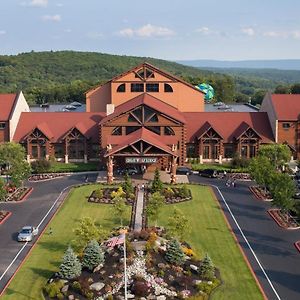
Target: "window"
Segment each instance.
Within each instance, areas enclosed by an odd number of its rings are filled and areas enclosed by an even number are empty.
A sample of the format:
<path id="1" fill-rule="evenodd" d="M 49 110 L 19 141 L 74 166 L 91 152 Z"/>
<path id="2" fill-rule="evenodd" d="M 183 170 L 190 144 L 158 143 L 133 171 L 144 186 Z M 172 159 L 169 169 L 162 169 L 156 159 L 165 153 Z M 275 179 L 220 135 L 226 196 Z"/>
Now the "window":
<path id="1" fill-rule="evenodd" d="M 137 74 L 136 72 L 135 78 L 140 78 L 145 79 L 150 78 L 154 78 L 154 74 L 151 70 L 147 69 L 143 70 L 145 69 L 139 69 L 141 70 L 137 71 Z"/>
<path id="2" fill-rule="evenodd" d="M 0 130 L 3 129 L 5 129 L 6 125 L 5 122 L 0 122 Z"/>
<path id="3" fill-rule="evenodd" d="M 248 147 L 246 146 L 242 146 L 241 149 L 241 156 L 247 158 L 248 156 Z"/>
<path id="4" fill-rule="evenodd" d="M 126 128 L 126 135 L 130 135 L 129 134 L 136 131 L 142 127 L 136 126 L 129 126 L 127 127 Z"/>
<path id="5" fill-rule="evenodd" d="M 234 152 L 233 146 L 231 145 L 227 145 L 229 146 L 224 146 L 224 157 L 227 158 L 233 158 Z"/>
<path id="6" fill-rule="evenodd" d="M 91 155 L 92 158 L 98 158 L 100 153 L 99 149 L 99 145 L 97 144 L 92 144 L 92 148 Z"/>
<path id="7" fill-rule="evenodd" d="M 34 158 L 38 158 L 38 146 L 32 146 L 32 157 Z"/>
<path id="8" fill-rule="evenodd" d="M 120 84 L 117 89 L 117 92 L 125 92 L 126 91 L 125 82 L 124 84 Z"/>
<path id="9" fill-rule="evenodd" d="M 289 129 L 291 126 L 291 124 L 289 123 L 283 123 L 282 126 L 284 129 Z"/>
<path id="10" fill-rule="evenodd" d="M 212 145 L 212 151 L 211 155 L 212 159 L 217 159 L 218 157 L 218 146 L 214 145 Z"/>
<path id="11" fill-rule="evenodd" d="M 167 126 L 165 127 L 164 128 L 164 135 L 173 135 L 171 136 L 175 135 L 175 133 L 173 129 L 171 127 Z"/>
<path id="12" fill-rule="evenodd" d="M 254 157 L 256 154 L 256 146 L 251 145 L 249 146 L 250 150 L 250 158 Z"/>
<path id="13" fill-rule="evenodd" d="M 172 86 L 166 83 L 164 85 L 164 92 L 171 93 L 173 92 L 173 90 Z"/>
<path id="14" fill-rule="evenodd" d="M 188 144 L 186 145 L 187 157 L 191 158 L 189 157 L 196 157 L 196 149 L 195 144 Z"/>
<path id="15" fill-rule="evenodd" d="M 58 158 L 63 158 L 64 156 L 64 145 L 60 144 L 58 144 L 54 146 L 55 153 L 55 157 Z"/>
<path id="16" fill-rule="evenodd" d="M 119 136 L 122 135 L 122 127 L 118 126 L 119 127 L 115 127 L 112 132 L 112 136 L 113 135 Z"/>
<path id="17" fill-rule="evenodd" d="M 144 92 L 144 84 L 142 83 L 132 83 L 131 86 L 131 92 Z"/>
<path id="18" fill-rule="evenodd" d="M 145 128 L 147 128 L 147 129 L 159 135 L 160 135 L 160 127 L 158 126 L 149 126 Z"/>
<path id="19" fill-rule="evenodd" d="M 203 151 L 203 159 L 209 159 L 209 153 L 210 147 L 208 146 L 204 146 Z"/>
<path id="20" fill-rule="evenodd" d="M 146 92 L 159 92 L 159 84 L 157 83 L 150 83 L 152 84 L 148 83 L 150 84 L 146 84 Z"/>

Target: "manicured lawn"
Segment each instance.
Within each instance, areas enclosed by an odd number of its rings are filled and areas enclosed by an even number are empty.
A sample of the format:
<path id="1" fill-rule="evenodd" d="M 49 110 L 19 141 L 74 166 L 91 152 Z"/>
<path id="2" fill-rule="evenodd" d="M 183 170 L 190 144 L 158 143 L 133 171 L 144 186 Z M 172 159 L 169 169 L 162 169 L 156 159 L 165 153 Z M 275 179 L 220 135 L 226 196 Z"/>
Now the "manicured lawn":
<path id="1" fill-rule="evenodd" d="M 52 164 L 51 162 L 51 167 L 49 171 L 50 172 L 56 172 L 60 173 L 65 172 L 76 172 L 93 171 L 97 171 L 99 167 L 99 163 L 98 162 L 78 163 L 70 163 L 66 164 L 61 162 L 53 162 Z"/>
<path id="2" fill-rule="evenodd" d="M 95 220 L 97 225 L 98 224 L 104 228 L 109 230 L 119 225 L 117 220 L 112 215 L 111 205 L 88 203 L 86 198 L 96 187 L 91 185 L 72 190 L 69 196 L 66 200 L 58 213 L 52 221 L 24 264 L 18 272 L 1 299 L 23 300 L 34 299 L 43 299 L 41 292 L 42 288 L 47 280 L 54 272 L 58 271 L 58 267 L 61 261 L 62 256 L 68 245 L 74 238 L 73 229 L 78 226 L 80 218 L 88 216 Z M 131 208 L 128 206 L 128 212 L 125 224 L 129 224 Z M 49 227 L 51 227 L 53 233 L 49 235 Z"/>
<path id="3" fill-rule="evenodd" d="M 204 164 L 192 163 L 191 166 L 193 170 L 198 171 L 206 169 L 213 169 L 218 171 L 235 172 L 248 172 L 248 169 L 246 168 L 234 168 L 230 165 L 232 164 Z"/>
<path id="4" fill-rule="evenodd" d="M 177 206 L 189 219 L 191 230 L 187 236 L 186 240 L 200 257 L 202 258 L 205 253 L 209 254 L 215 264 L 220 270 L 224 284 L 216 290 L 211 299 L 223 300 L 258 299 L 263 299 L 263 298 L 246 264 L 238 247 L 225 222 L 221 211 L 217 203 L 213 197 L 210 188 L 206 187 L 193 185 L 188 187 L 192 190 L 193 200 L 191 201 L 174 205 L 165 205 L 160 215 L 158 224 L 166 227 L 169 217 L 173 211 L 172 207 Z"/>

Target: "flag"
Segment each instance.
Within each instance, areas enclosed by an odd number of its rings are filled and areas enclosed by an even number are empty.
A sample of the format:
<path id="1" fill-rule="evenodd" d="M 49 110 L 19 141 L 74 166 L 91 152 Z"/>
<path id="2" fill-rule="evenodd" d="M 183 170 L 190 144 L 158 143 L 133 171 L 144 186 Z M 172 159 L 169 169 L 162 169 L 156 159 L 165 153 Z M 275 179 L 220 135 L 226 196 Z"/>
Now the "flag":
<path id="1" fill-rule="evenodd" d="M 116 246 L 117 245 L 123 244 L 125 240 L 125 235 L 124 233 L 116 237 L 114 237 L 112 238 L 107 241 L 107 246 L 110 248 L 112 248 Z"/>

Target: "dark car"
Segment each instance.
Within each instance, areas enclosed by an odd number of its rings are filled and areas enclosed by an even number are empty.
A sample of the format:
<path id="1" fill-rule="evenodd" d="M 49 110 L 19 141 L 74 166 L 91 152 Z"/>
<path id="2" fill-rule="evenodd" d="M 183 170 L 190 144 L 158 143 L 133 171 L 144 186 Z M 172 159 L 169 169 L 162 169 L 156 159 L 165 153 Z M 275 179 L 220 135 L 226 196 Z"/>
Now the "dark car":
<path id="1" fill-rule="evenodd" d="M 125 175 L 127 173 L 129 175 L 135 175 L 139 173 L 137 169 L 138 168 L 132 167 L 128 167 L 126 168 L 118 168 L 116 171 L 117 174 L 120 175 Z"/>
<path id="2" fill-rule="evenodd" d="M 204 177 L 215 178 L 219 175 L 218 174 L 216 170 L 212 169 L 205 169 L 200 171 L 199 170 L 199 175 Z"/>
<path id="3" fill-rule="evenodd" d="M 178 167 L 176 170 L 176 174 L 181 175 L 189 175 L 193 174 L 193 171 L 188 167 Z"/>

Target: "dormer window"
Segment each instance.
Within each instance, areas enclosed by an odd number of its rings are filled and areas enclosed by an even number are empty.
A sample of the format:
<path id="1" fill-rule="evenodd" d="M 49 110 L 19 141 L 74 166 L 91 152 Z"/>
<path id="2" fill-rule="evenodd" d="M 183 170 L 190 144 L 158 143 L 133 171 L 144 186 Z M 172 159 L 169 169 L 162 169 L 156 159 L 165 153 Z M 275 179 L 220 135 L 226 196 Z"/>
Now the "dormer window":
<path id="1" fill-rule="evenodd" d="M 150 70 L 146 68 L 145 69 L 143 68 L 136 72 L 135 77 L 135 78 L 139 78 L 144 80 L 149 78 L 153 78 L 155 77 L 153 72 Z"/>
<path id="2" fill-rule="evenodd" d="M 126 90 L 125 83 L 121 84 L 120 84 L 117 89 L 117 92 L 120 93 L 126 92 Z"/>
<path id="3" fill-rule="evenodd" d="M 164 92 L 171 93 L 173 92 L 173 89 L 171 85 L 166 83 L 164 85 Z"/>

